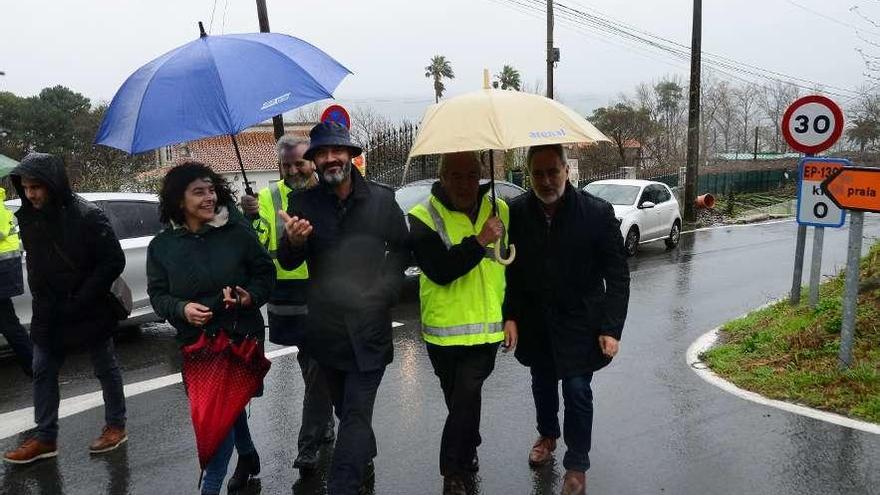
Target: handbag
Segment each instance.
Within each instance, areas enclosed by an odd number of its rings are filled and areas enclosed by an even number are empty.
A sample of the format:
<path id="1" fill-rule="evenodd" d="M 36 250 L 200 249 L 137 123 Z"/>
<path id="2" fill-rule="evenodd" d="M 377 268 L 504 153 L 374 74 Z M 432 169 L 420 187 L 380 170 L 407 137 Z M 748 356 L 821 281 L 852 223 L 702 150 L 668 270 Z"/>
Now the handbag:
<path id="1" fill-rule="evenodd" d="M 119 276 L 112 284 L 107 297 L 110 308 L 113 314 L 118 321 L 125 321 L 130 315 L 133 308 L 133 300 L 131 290 L 125 281 Z M 53 240 L 53 246 L 56 252 L 68 266 L 78 273 L 82 273 L 77 266 L 61 249 Z"/>

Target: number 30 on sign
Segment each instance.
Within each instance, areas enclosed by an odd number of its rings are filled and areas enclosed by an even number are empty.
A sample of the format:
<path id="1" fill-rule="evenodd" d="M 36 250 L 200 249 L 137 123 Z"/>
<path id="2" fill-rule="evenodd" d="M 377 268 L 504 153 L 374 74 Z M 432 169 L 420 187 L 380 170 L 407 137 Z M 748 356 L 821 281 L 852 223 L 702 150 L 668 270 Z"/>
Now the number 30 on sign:
<path id="1" fill-rule="evenodd" d="M 792 148 L 806 154 L 815 154 L 830 148 L 840 137 L 843 130 L 844 122 L 843 114 L 839 106 L 828 98 L 818 95 L 810 95 L 797 100 L 789 106 L 784 115 L 781 125 L 785 139 Z"/>

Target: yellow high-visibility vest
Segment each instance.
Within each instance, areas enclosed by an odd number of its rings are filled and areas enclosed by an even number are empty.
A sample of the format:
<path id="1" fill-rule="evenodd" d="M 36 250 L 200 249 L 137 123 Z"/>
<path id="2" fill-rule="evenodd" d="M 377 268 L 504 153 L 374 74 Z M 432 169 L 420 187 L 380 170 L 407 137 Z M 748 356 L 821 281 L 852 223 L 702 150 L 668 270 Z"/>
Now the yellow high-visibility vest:
<path id="1" fill-rule="evenodd" d="M 5 259 L 13 258 L 21 256 L 20 247 L 20 242 L 12 211 L 4 206 L 3 202 L 6 196 L 4 188 L 0 188 L 0 260 Z"/>
<path id="2" fill-rule="evenodd" d="M 301 280 L 309 278 L 307 264 L 304 262 L 293 270 L 286 270 L 282 268 L 277 258 L 277 253 L 280 237 L 284 231 L 283 222 L 278 214 L 279 210 L 287 211 L 288 203 L 288 195 L 292 191 L 282 179 L 263 189 L 258 193 L 259 215 L 253 224 L 259 240 L 268 251 L 272 258 L 276 268 L 276 279 L 281 280 Z"/>
<path id="3" fill-rule="evenodd" d="M 444 346 L 462 345 L 466 346 L 500 342 L 504 339 L 502 308 L 506 283 L 504 266 L 494 260 L 494 244 L 485 246 L 485 255 L 479 264 L 466 274 L 445 286 L 437 284 L 424 274 L 420 275 L 420 292 L 422 335 L 427 343 Z M 492 213 L 491 201 L 487 193 L 482 197 L 476 223 L 472 223 L 467 214 L 447 209 L 432 193 L 428 199 L 412 208 L 409 213 L 439 234 L 447 249 L 462 242 L 465 237 L 477 235 Z M 507 228 L 509 224 L 509 211 L 507 205 L 499 198 L 497 202 L 498 216 Z"/>

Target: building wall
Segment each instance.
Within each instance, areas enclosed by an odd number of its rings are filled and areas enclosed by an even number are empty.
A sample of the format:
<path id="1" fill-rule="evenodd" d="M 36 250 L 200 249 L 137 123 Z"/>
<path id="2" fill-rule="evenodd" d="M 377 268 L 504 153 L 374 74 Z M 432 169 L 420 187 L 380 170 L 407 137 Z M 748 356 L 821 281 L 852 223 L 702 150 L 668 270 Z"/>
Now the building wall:
<path id="1" fill-rule="evenodd" d="M 247 176 L 255 193 L 268 186 L 270 182 L 279 180 L 279 173 L 276 171 L 248 171 Z M 222 173 L 221 175 L 227 180 L 234 191 L 240 196 L 244 193 L 244 186 L 240 171 L 236 173 Z"/>

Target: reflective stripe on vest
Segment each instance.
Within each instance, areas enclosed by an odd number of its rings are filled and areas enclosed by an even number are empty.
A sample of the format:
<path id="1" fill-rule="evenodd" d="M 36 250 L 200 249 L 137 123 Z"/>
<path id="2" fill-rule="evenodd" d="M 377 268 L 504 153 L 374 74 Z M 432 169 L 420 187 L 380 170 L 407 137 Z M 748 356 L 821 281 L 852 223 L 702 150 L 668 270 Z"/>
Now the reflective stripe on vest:
<path id="1" fill-rule="evenodd" d="M 274 233 L 276 238 L 275 249 L 270 249 L 269 252 L 273 259 L 277 259 L 277 238 L 279 238 L 281 232 L 284 232 L 284 224 L 277 212 L 283 207 L 283 202 L 279 186 L 277 182 L 273 182 L 268 186 L 271 196 L 273 207 L 273 212 L 275 212 L 275 228 Z"/>
<path id="2" fill-rule="evenodd" d="M 435 284 L 424 272 L 420 276 L 420 295 L 423 337 L 428 343 L 444 346 L 458 345 L 463 346 L 497 343 L 503 340 L 502 306 L 505 288 L 504 267 L 494 260 L 494 248 L 490 245 L 485 248 L 483 257 L 479 263 L 467 273 L 446 285 Z M 431 194 L 428 199 L 412 208 L 409 213 L 437 233 L 446 248 L 450 249 L 467 237 L 476 235 L 491 215 L 491 201 L 483 195 L 475 223 L 466 214 L 448 209 Z M 504 224 L 509 225 L 509 214 L 506 204 L 499 202 L 498 214 Z"/>
<path id="3" fill-rule="evenodd" d="M 21 256 L 21 251 L 17 250 L 13 251 L 12 251 L 0 253 L 0 260 L 3 260 L 15 258 L 20 258 Z"/>
<path id="4" fill-rule="evenodd" d="M 427 334 L 439 337 L 447 337 L 474 334 L 486 332 L 490 333 L 503 332 L 503 324 L 499 322 L 485 324 L 481 323 L 460 325 L 448 327 L 435 327 L 424 325 L 422 327 L 423 332 Z"/>

